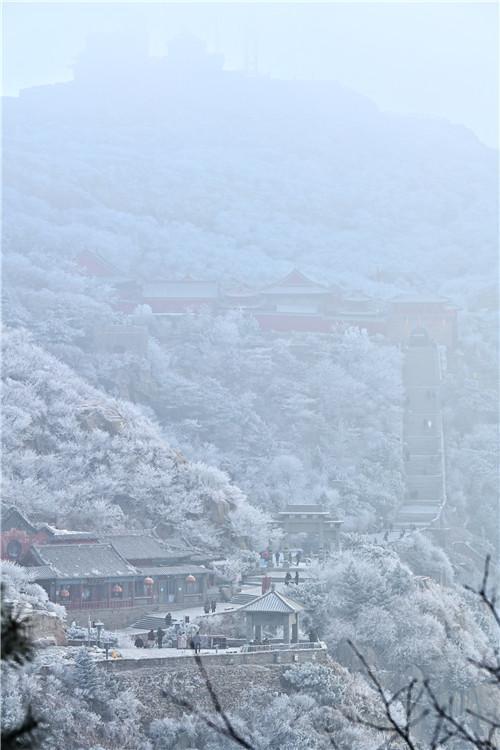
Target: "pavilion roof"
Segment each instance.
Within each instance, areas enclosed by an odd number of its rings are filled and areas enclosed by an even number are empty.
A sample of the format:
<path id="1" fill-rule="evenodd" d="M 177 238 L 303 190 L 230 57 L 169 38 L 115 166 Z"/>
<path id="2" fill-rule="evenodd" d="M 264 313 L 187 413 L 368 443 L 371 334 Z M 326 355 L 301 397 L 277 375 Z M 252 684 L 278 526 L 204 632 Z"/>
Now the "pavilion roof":
<path id="1" fill-rule="evenodd" d="M 293 600 L 275 591 L 270 591 L 265 594 L 238 608 L 237 612 L 244 611 L 250 613 L 280 613 L 287 614 L 299 612 L 303 610 L 302 606 Z"/>

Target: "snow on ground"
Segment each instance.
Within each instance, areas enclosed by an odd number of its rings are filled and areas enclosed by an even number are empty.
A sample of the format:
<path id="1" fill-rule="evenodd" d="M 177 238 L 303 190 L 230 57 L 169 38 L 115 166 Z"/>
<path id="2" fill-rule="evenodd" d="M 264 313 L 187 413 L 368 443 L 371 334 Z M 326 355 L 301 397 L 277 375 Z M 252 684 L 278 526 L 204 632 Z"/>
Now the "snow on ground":
<path id="1" fill-rule="evenodd" d="M 238 609 L 241 605 L 227 602 L 217 602 L 217 607 L 215 613 L 206 614 L 202 605 L 176 610 L 167 608 L 149 613 L 152 616 L 163 620 L 169 611 L 172 616 L 173 622 L 184 622 L 185 617 L 189 616 L 190 623 L 194 622 L 197 618 L 207 618 L 222 615 L 233 612 Z M 241 588 L 241 594 L 248 594 L 257 597 L 261 595 L 261 587 L 258 585 L 243 585 Z M 131 635 L 148 630 L 144 628 L 137 629 L 131 626 L 116 632 Z"/>
<path id="2" fill-rule="evenodd" d="M 123 648 L 119 647 L 115 650 L 119 653 L 121 659 L 143 660 L 152 659 L 166 659 L 176 657 L 194 657 L 194 649 L 164 648 L 160 649 L 156 647 L 152 648 L 135 648 L 137 647 Z M 220 649 L 217 651 L 214 649 L 201 649 L 200 656 L 207 655 L 241 653 L 241 647 L 235 648 Z M 94 657 L 96 660 L 101 661 L 105 659 L 105 652 L 99 653 L 95 652 Z M 109 660 L 113 660 L 111 656 Z"/>

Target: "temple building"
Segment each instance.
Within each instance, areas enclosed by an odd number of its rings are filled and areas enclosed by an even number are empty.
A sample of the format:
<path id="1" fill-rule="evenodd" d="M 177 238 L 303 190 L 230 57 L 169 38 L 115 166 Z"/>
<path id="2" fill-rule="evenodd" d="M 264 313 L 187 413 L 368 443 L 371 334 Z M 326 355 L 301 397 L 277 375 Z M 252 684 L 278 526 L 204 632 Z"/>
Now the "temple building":
<path id="1" fill-rule="evenodd" d="M 333 323 L 331 319 L 326 313 L 327 307 L 332 298 L 332 291 L 328 287 L 309 278 L 295 268 L 283 279 L 260 290 L 262 306 L 254 311 L 255 317 L 264 331 L 288 332 L 295 331 L 327 333 L 333 331 Z"/>
<path id="2" fill-rule="evenodd" d="M 362 293 L 343 292 L 339 287 L 318 282 L 295 268 L 283 278 L 266 286 L 252 288 L 238 284 L 223 289 L 217 282 L 187 278 L 176 280 L 149 280 L 141 282 L 127 278 L 101 256 L 86 250 L 75 259 L 82 273 L 112 284 L 115 291 L 114 308 L 129 315 L 141 305 L 148 305 L 156 318 L 174 322 L 176 318 L 205 311 L 216 313 L 231 309 L 245 311 L 253 315 L 262 330 L 270 334 L 289 333 L 314 333 L 329 334 L 352 328 L 366 330 L 369 335 L 381 335 L 396 343 L 405 343 L 415 327 L 424 328 L 435 343 L 452 348 L 456 346 L 457 321 L 457 309 L 444 298 L 428 295 L 399 295 L 388 301 L 375 300 Z M 105 345 L 140 349 L 144 344 L 137 333 L 113 330 L 104 335 Z"/>
<path id="3" fill-rule="evenodd" d="M 47 524 L 34 524 L 15 508 L 9 508 L 2 519 L 1 542 L 2 558 L 18 563 L 27 569 L 30 579 L 44 587 L 51 601 L 64 605 L 74 619 L 85 621 L 89 616 L 103 619 L 110 625 L 114 623 L 128 624 L 136 620 L 139 614 L 164 608 L 172 609 L 204 603 L 210 588 L 215 585 L 215 572 L 201 564 L 200 554 L 196 551 L 169 544 L 146 532 L 116 534 L 99 537 L 93 532 L 61 530 Z M 120 618 L 115 616 L 119 610 Z"/>
<path id="4" fill-rule="evenodd" d="M 284 510 L 275 515 L 275 523 L 284 531 L 284 539 L 283 544 L 287 547 L 300 547 L 307 553 L 334 552 L 340 550 L 340 528 L 343 522 L 334 518 L 331 513 L 319 505 L 307 504 L 287 505 Z"/>
<path id="5" fill-rule="evenodd" d="M 48 544 L 72 544 L 96 542 L 98 537 L 93 533 L 85 531 L 72 531 L 59 529 L 46 523 L 32 523 L 16 507 L 11 507 L 2 514 L 0 539 L 1 543 L 1 558 L 23 565 L 33 545 Z"/>
<path id="6" fill-rule="evenodd" d="M 456 346 L 457 332 L 457 308 L 449 303 L 445 298 L 436 296 L 416 295 L 398 295 L 391 300 L 387 323 L 386 332 L 387 337 L 396 342 L 402 341 L 407 342 L 415 329 L 425 330 L 432 342 L 446 346 L 452 349 Z"/>
<path id="7" fill-rule="evenodd" d="M 297 643 L 299 639 L 299 615 L 303 608 L 300 604 L 277 592 L 272 590 L 238 608 L 237 613 L 245 615 L 246 621 L 247 640 L 251 643 L 255 641 L 261 643 L 266 630 L 271 631 L 281 630 L 281 636 L 279 640 L 285 643 Z"/>

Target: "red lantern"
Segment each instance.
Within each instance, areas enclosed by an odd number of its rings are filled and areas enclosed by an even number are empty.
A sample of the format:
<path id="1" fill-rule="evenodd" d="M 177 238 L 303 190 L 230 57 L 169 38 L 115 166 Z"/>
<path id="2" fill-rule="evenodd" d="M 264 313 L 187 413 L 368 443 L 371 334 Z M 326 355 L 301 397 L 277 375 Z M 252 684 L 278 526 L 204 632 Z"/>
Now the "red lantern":
<path id="1" fill-rule="evenodd" d="M 154 582 L 154 581 L 150 576 L 146 576 L 144 580 L 144 584 L 148 587 L 149 587 L 153 586 Z"/>
<path id="2" fill-rule="evenodd" d="M 194 575 L 190 574 L 185 579 L 187 583 L 195 583 L 196 581 L 196 579 Z"/>
<path id="3" fill-rule="evenodd" d="M 121 585 L 117 584 L 115 584 L 112 588 L 112 590 L 113 592 L 118 594 L 123 592 L 123 589 Z"/>
<path id="4" fill-rule="evenodd" d="M 69 590 L 64 588 L 65 589 L 61 589 L 59 592 L 60 597 L 64 598 L 68 598 L 70 595 L 70 594 Z"/>

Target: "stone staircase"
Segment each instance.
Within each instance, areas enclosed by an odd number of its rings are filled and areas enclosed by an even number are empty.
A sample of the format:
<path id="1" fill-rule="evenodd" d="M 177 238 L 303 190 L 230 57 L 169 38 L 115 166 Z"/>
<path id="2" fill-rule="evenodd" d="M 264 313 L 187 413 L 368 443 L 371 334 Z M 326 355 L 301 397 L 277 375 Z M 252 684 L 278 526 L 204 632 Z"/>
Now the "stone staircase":
<path id="1" fill-rule="evenodd" d="M 403 424 L 403 439 L 405 458 L 406 492 L 394 524 L 396 528 L 428 528 L 438 523 L 446 500 L 443 426 L 441 408 L 440 388 L 441 384 L 441 355 L 437 346 L 430 342 L 424 346 L 407 346 L 403 367 L 403 381 L 406 393 L 406 403 Z"/>
<path id="2" fill-rule="evenodd" d="M 163 629 L 165 626 L 165 621 L 163 616 L 151 614 L 147 614 L 141 618 L 131 626 L 133 628 L 150 631 L 151 629 L 156 630 L 160 625 Z"/>

